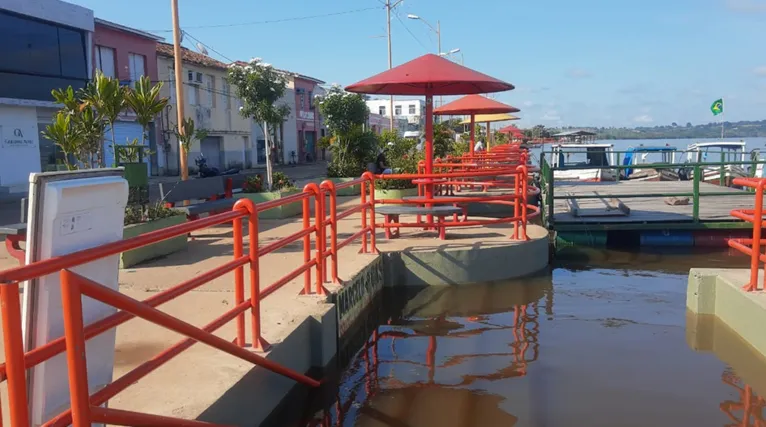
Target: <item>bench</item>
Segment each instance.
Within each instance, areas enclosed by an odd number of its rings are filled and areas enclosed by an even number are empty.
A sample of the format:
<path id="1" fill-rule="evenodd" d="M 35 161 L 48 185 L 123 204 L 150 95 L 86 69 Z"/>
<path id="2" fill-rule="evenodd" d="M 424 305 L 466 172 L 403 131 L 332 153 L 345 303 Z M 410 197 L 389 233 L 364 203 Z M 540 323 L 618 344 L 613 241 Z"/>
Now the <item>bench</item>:
<path id="1" fill-rule="evenodd" d="M 224 177 L 218 177 L 192 179 L 185 181 L 179 181 L 175 183 L 160 183 L 159 188 L 162 201 L 169 207 L 186 214 L 188 220 L 192 221 L 198 219 L 201 214 L 208 214 L 222 212 L 232 209 L 236 201 L 226 197 L 226 189 L 224 185 Z M 187 200 L 203 200 L 200 202 L 184 206 L 175 206 Z"/>
<path id="2" fill-rule="evenodd" d="M 5 245 L 9 255 L 18 260 L 21 265 L 24 265 L 25 261 L 25 252 L 21 247 L 19 243 L 26 240 L 27 230 L 27 223 L 18 223 L 15 224 L 0 226 L 0 235 L 5 235 Z"/>
<path id="3" fill-rule="evenodd" d="M 446 232 L 443 223 L 446 216 L 455 216 L 463 212 L 463 209 L 458 207 L 444 206 L 425 207 L 397 205 L 389 205 L 385 206 L 376 207 L 375 212 L 384 216 L 384 226 L 387 240 L 400 236 L 400 231 L 398 227 L 390 226 L 391 223 L 398 224 L 400 215 L 431 215 L 437 217 L 438 221 L 436 226 L 439 230 L 439 237 L 442 241 L 446 239 Z"/>
<path id="4" fill-rule="evenodd" d="M 457 208 L 460 208 L 462 212 L 462 221 L 467 221 L 467 205 L 461 203 L 443 202 L 438 201 L 439 198 L 447 198 L 452 196 L 442 195 L 444 196 L 433 196 L 437 201 L 432 204 L 435 205 L 451 205 Z M 403 200 L 416 201 L 425 199 L 425 196 L 408 196 L 401 199 Z M 454 215 L 453 220 L 458 223 L 459 220 L 457 215 Z M 420 221 L 420 215 L 418 215 L 418 221 Z M 420 204 L 424 205 L 425 203 Z"/>

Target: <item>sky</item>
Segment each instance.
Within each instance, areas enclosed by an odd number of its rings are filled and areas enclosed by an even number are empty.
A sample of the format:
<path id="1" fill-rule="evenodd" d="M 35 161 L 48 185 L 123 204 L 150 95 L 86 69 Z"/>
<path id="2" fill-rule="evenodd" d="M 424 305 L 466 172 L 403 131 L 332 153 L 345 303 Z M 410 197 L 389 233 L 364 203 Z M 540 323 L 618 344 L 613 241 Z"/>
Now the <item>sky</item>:
<path id="1" fill-rule="evenodd" d="M 406 19 L 412 13 L 434 26 L 440 21 L 442 51 L 460 49 L 453 59 L 481 72 L 514 84 L 517 89 L 492 96 L 521 109 L 519 126 L 647 126 L 715 122 L 709 106 L 720 97 L 725 101 L 725 121 L 766 119 L 766 49 L 766 0 L 405 0 L 392 13 L 393 65 L 401 64 L 428 52 L 437 53 L 437 36 L 422 20 Z M 211 56 L 224 61 L 259 57 L 275 66 L 315 77 L 330 83 L 350 84 L 387 69 L 386 14 L 381 0 L 180 0 L 180 23 L 186 33 L 206 45 Z M 172 43 L 170 2 L 153 0 L 110 1 L 100 0 L 67 0 L 93 9 L 97 17 L 140 29 L 151 30 Z M 193 39 L 185 37 L 184 44 L 194 49 Z"/>

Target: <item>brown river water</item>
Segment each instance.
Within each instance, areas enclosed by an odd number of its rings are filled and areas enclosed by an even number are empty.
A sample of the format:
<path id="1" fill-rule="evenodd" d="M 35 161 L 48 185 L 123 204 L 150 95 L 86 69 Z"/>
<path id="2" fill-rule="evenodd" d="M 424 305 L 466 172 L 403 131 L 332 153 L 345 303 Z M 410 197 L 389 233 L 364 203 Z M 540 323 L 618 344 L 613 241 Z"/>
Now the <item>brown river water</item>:
<path id="1" fill-rule="evenodd" d="M 519 426 L 541 427 L 556 426 L 762 426 L 764 401 L 758 392 L 766 393 L 766 362 L 726 326 L 711 318 L 700 318 L 687 313 L 685 304 L 688 269 L 692 267 L 745 267 L 747 259 L 727 253 L 639 253 L 571 249 L 560 253 L 549 271 L 535 277 L 501 283 L 461 287 L 396 290 L 387 293 L 381 302 L 388 310 L 355 346 L 328 398 L 319 406 L 307 403 L 299 422 L 277 421 L 275 425 L 384 427 Z"/>

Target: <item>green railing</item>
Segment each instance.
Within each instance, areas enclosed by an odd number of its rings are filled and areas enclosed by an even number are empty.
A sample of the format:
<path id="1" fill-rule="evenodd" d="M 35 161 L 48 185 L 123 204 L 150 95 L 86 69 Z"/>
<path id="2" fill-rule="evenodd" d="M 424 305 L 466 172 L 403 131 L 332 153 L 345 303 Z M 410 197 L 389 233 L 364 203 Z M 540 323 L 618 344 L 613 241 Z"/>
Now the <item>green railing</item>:
<path id="1" fill-rule="evenodd" d="M 692 197 L 692 220 L 695 224 L 700 222 L 699 213 L 700 199 L 704 197 L 729 196 L 734 194 L 730 191 L 720 191 L 700 192 L 700 185 L 701 179 L 704 174 L 703 170 L 717 167 L 720 168 L 720 183 L 725 185 L 725 174 L 727 166 L 740 165 L 751 165 L 750 177 L 755 173 L 757 165 L 766 164 L 766 161 L 756 160 L 746 161 L 679 163 L 680 164 L 664 163 L 629 165 L 619 165 L 603 167 L 603 169 L 608 169 L 621 171 L 627 169 L 689 169 L 693 172 L 691 192 L 669 192 L 636 194 L 632 193 L 626 194 L 608 194 L 609 198 L 645 198 L 668 197 Z M 547 159 L 546 153 L 541 154 L 541 174 L 540 179 L 543 196 L 541 202 L 541 206 L 543 222 L 552 230 L 554 223 L 554 201 L 565 199 L 587 199 L 602 198 L 606 195 L 555 195 L 554 172 L 558 170 L 587 170 L 599 167 L 586 165 L 578 166 L 555 167 L 551 166 Z"/>

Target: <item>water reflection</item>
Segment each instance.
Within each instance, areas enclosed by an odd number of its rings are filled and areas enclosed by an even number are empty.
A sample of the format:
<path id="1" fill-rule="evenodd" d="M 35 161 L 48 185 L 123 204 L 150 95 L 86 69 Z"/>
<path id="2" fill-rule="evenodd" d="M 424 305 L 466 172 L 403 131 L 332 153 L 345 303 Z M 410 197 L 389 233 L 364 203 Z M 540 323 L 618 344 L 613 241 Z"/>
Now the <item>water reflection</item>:
<path id="1" fill-rule="evenodd" d="M 517 417 L 500 408 L 504 397 L 473 386 L 481 382 L 492 382 L 526 376 L 530 365 L 539 357 L 540 305 L 552 314 L 553 296 L 550 277 L 546 276 L 523 283 L 478 285 L 469 289 L 461 287 L 421 289 L 414 297 L 409 297 L 402 310 L 375 329 L 348 371 L 353 378 L 346 378 L 337 395 L 334 407 L 318 414 L 304 425 L 311 426 L 457 426 L 511 426 L 517 423 Z M 477 339 L 488 334 L 504 337 L 503 351 L 477 352 L 467 339 Z M 509 315 L 493 319 L 491 314 L 504 313 Z M 482 372 L 477 366 L 491 367 L 488 372 Z"/>
<path id="2" fill-rule="evenodd" d="M 764 417 L 764 410 L 766 402 L 762 396 L 766 391 L 766 379 L 763 374 L 766 370 L 766 359 L 726 324 L 716 317 L 709 315 L 698 315 L 687 311 L 686 318 L 686 340 L 690 348 L 700 352 L 711 352 L 720 360 L 728 365 L 721 375 L 721 381 L 729 387 L 730 394 L 728 398 L 722 401 L 720 405 L 721 410 L 731 422 L 724 427 L 766 427 L 766 421 Z"/>

